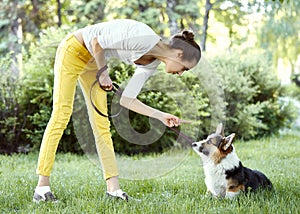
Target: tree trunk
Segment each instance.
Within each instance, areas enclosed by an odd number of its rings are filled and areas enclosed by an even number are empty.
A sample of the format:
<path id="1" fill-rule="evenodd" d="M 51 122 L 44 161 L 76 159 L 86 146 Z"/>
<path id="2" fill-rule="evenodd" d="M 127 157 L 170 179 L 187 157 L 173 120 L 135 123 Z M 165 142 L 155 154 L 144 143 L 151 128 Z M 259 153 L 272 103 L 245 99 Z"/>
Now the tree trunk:
<path id="1" fill-rule="evenodd" d="M 168 22 L 171 35 L 178 33 L 181 30 L 178 27 L 176 18 L 176 14 L 173 10 L 173 7 L 174 9 L 177 3 L 176 0 L 167 0 L 167 6 L 166 10 L 169 20 Z"/>
<path id="2" fill-rule="evenodd" d="M 61 4 L 60 0 L 57 0 L 57 9 L 58 23 L 58 27 L 61 27 L 62 23 L 61 18 Z"/>
<path id="3" fill-rule="evenodd" d="M 206 51 L 206 43 L 207 37 L 208 23 L 210 10 L 212 9 L 212 2 L 211 4 L 210 0 L 206 0 L 205 9 L 205 13 L 203 22 L 202 31 L 201 47 L 202 51 Z"/>
<path id="4" fill-rule="evenodd" d="M 16 0 L 12 2 L 13 14 L 15 14 L 11 16 L 9 34 L 9 38 L 8 49 L 12 54 L 12 58 L 11 69 L 12 75 L 18 77 L 19 75 L 19 71 L 21 64 L 22 57 L 21 52 L 22 39 L 23 35 L 22 30 L 22 26 L 21 24 L 22 20 L 19 16 L 18 11 L 18 0 Z"/>

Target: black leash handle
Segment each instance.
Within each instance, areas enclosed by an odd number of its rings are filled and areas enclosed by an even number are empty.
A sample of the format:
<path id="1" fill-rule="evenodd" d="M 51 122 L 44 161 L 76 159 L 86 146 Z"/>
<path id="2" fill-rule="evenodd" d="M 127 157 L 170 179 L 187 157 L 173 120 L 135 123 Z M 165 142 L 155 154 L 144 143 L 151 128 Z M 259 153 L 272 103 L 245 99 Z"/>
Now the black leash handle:
<path id="1" fill-rule="evenodd" d="M 108 69 L 108 67 L 109 66 L 105 65 L 97 72 L 96 79 L 92 85 L 90 91 L 90 100 L 91 104 L 95 110 L 98 114 L 104 117 L 109 117 L 111 118 L 116 117 L 121 113 L 122 109 L 121 107 L 120 111 L 117 114 L 113 115 L 107 115 L 102 113 L 97 107 L 94 103 L 92 99 L 92 90 L 97 83 L 99 84 L 100 88 L 107 92 L 113 92 L 118 95 L 121 96 L 123 91 L 122 90 L 117 83 L 112 83 L 112 87 L 111 89 L 107 89 L 102 86 L 101 85 L 99 81 L 100 76 L 104 71 Z"/>
<path id="2" fill-rule="evenodd" d="M 108 69 L 108 66 L 106 65 L 104 66 L 98 70 L 96 77 L 96 78 L 98 81 L 102 73 Z"/>

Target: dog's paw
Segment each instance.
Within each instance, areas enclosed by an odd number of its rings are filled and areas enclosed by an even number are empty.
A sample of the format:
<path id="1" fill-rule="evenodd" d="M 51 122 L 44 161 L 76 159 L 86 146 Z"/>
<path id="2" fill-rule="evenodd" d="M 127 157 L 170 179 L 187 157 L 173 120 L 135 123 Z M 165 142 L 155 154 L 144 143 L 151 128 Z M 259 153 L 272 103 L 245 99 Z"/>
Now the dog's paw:
<path id="1" fill-rule="evenodd" d="M 207 198 L 215 198 L 215 196 L 208 190 L 207 189 L 205 196 Z"/>

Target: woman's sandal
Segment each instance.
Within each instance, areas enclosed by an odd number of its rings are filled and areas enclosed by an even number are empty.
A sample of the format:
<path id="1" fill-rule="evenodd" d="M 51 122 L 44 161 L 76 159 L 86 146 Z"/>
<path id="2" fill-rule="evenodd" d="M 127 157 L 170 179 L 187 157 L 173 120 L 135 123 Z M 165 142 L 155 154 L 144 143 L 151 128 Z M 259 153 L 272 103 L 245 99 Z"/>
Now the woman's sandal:
<path id="1" fill-rule="evenodd" d="M 108 196 L 119 199 L 126 201 L 128 201 L 130 197 L 127 195 L 128 194 L 124 192 L 120 189 L 112 192 L 107 191 L 106 194 Z"/>

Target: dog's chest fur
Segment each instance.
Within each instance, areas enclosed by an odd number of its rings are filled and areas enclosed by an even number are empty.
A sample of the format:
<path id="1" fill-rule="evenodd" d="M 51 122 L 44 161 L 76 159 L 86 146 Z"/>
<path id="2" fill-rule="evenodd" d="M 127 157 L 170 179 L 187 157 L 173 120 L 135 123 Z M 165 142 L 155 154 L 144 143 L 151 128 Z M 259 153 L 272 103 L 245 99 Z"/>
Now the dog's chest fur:
<path id="1" fill-rule="evenodd" d="M 207 188 L 209 192 L 216 196 L 226 196 L 227 181 L 226 178 L 226 171 L 234 168 L 239 166 L 240 161 L 238 157 L 234 151 L 233 151 L 225 157 L 220 163 L 216 163 L 205 155 L 201 155 L 205 176 L 205 181 Z"/>

